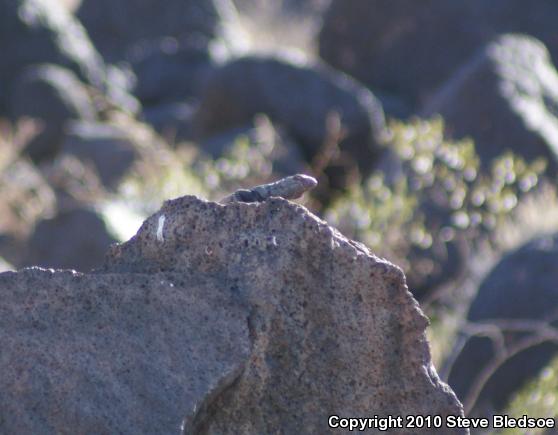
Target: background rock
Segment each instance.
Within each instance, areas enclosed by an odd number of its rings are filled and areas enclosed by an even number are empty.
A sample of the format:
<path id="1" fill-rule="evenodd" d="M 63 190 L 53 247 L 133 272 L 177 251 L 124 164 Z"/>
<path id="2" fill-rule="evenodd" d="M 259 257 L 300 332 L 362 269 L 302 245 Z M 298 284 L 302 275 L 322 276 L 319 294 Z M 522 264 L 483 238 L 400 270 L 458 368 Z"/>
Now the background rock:
<path id="1" fill-rule="evenodd" d="M 538 1 L 536 7 L 527 8 L 522 0 L 498 0 L 487 2 L 483 0 L 429 0 L 418 2 L 411 0 L 333 0 L 326 14 L 323 27 L 320 34 L 319 49 L 321 57 L 333 66 L 352 75 L 373 89 L 405 98 L 417 107 L 440 85 L 451 77 L 457 68 L 478 49 L 500 33 L 519 32 L 532 34 L 551 46 L 555 61 L 558 61 L 558 43 L 555 32 L 555 23 L 558 16 L 558 5 L 552 0 Z"/>
<path id="2" fill-rule="evenodd" d="M 318 153 L 329 138 L 327 128 L 328 116 L 338 113 L 345 135 L 339 145 L 342 153 L 365 172 L 372 166 L 379 150 L 379 141 L 384 131 L 384 117 L 381 105 L 369 91 L 343 75 L 318 65 L 310 66 L 299 66 L 289 62 L 272 58 L 248 57 L 227 63 L 210 78 L 205 89 L 196 118 L 196 130 L 202 139 L 235 127 L 240 127 L 250 123 L 255 115 L 261 113 L 266 114 L 272 121 L 286 130 L 301 147 L 308 161 Z"/>
<path id="3" fill-rule="evenodd" d="M 78 432 L 174 432 L 183 423 L 183 433 L 327 433 L 327 417 L 334 412 L 340 415 L 397 414 L 461 414 L 461 406 L 433 369 L 424 332 L 427 322 L 407 290 L 401 270 L 371 255 L 362 245 L 348 240 L 303 208 L 278 198 L 258 204 L 234 203 L 224 206 L 188 196 L 164 203 L 162 210 L 149 218 L 129 242 L 111 247 L 104 267 L 90 275 L 32 270 L 0 275 L 0 344 L 3 350 L 0 405 L 2 430 L 53 433 L 62 428 Z M 467 433 L 463 429 L 444 433 Z"/>
<path id="4" fill-rule="evenodd" d="M 489 321 L 493 319 L 522 319 L 540 321 L 556 313 L 558 294 L 556 265 L 558 260 L 558 236 L 537 238 L 504 257 L 492 270 L 482 283 L 467 315 L 467 320 L 471 322 Z M 493 375 L 483 390 L 478 402 L 477 408 L 481 413 L 491 409 L 501 410 L 512 396 L 517 391 L 529 380 L 540 372 L 558 352 L 558 345 L 546 343 L 528 349 L 511 358 Z M 494 355 L 493 342 L 487 337 L 473 337 L 467 343 L 453 365 L 449 378 L 449 383 L 460 398 L 464 399 L 476 377 Z M 517 334 L 506 333 L 505 338 L 508 345 L 522 336 Z"/>
<path id="5" fill-rule="evenodd" d="M 246 10 L 257 8 L 265 10 L 269 10 L 271 4 L 277 7 L 279 7 L 282 12 L 287 15 L 309 15 L 320 14 L 327 6 L 330 0 L 232 0 L 241 13 Z"/>
<path id="6" fill-rule="evenodd" d="M 440 89 L 423 111 L 426 116 L 438 113 L 443 116 L 448 134 L 457 138 L 472 137 L 482 162 L 486 165 L 494 158 L 509 150 L 529 160 L 542 156 L 548 160 L 550 169 L 555 172 L 558 159 L 558 75 L 543 44 L 531 37 L 523 35 L 504 35 L 489 44 L 478 53 L 447 83 Z"/>
<path id="7" fill-rule="evenodd" d="M 39 221 L 36 226 L 27 243 L 28 254 L 23 260 L 21 266 L 40 266 L 49 268 L 70 269 L 81 271 L 88 271 L 102 265 L 106 251 L 111 244 L 116 243 L 116 239 L 109 233 L 103 219 L 96 212 L 83 208 L 77 208 L 72 210 L 62 211 L 52 218 Z"/>
<path id="8" fill-rule="evenodd" d="M 478 1 L 430 0 L 419 2 L 408 0 L 387 1 L 383 0 L 333 0 L 325 18 L 319 38 L 320 57 L 335 67 L 347 72 L 372 88 L 403 97 L 413 104 L 418 103 L 442 82 L 451 76 L 456 67 L 476 50 L 480 43 L 486 40 L 489 33 L 486 16 L 496 2 L 484 3 L 484 7 L 479 7 Z"/>
<path id="9" fill-rule="evenodd" d="M 69 68 L 77 74 L 81 80 L 103 90 L 105 75 L 104 62 L 91 44 L 83 28 L 75 18 L 56 0 L 0 0 L 0 51 L 2 55 L 2 67 L 0 71 L 0 114 L 6 112 L 7 91 L 11 88 L 13 82 L 25 67 L 33 64 L 46 63 L 56 64 Z"/>
<path id="10" fill-rule="evenodd" d="M 136 84 L 133 90 L 134 95 L 146 106 L 150 106 L 167 102 L 175 102 L 192 100 L 199 95 L 207 77 L 214 68 L 207 47 L 207 42 L 200 38 L 192 38 L 184 43 L 173 38 L 163 38 L 156 41 L 140 44 L 134 47 L 128 57 L 131 68 L 136 76 Z"/>
<path id="11" fill-rule="evenodd" d="M 152 40 L 167 36 L 180 40 L 195 35 L 201 35 L 210 39 L 215 35 L 219 21 L 219 16 L 212 0 L 166 0 L 162 1 L 154 0 L 83 0 L 77 12 L 77 16 L 88 31 L 95 45 L 106 58 L 112 61 L 125 58 L 128 50 L 139 41 Z"/>
<path id="12" fill-rule="evenodd" d="M 181 102 L 169 102 L 145 107 L 142 114 L 144 121 L 157 131 L 162 137 L 166 138 L 171 145 L 181 141 L 193 140 L 194 134 L 192 131 L 193 118 L 196 110 L 193 104 Z"/>
<path id="13" fill-rule="evenodd" d="M 238 141 L 242 141 L 247 142 L 259 152 L 271 166 L 272 173 L 284 176 L 300 173 L 304 173 L 308 172 L 308 166 L 305 162 L 304 156 L 301 152 L 298 145 L 283 131 L 272 123 L 269 119 L 264 116 L 256 117 L 255 125 L 234 129 L 228 132 L 211 137 L 201 145 L 201 149 L 215 159 L 225 156 L 232 152 Z"/>
<path id="14" fill-rule="evenodd" d="M 121 128 L 102 123 L 80 122 L 75 122 L 69 125 L 67 136 L 62 148 L 61 152 L 75 156 L 85 164 L 90 164 L 96 171 L 103 185 L 113 189 L 117 187 L 118 183 L 132 166 L 134 162 L 139 156 L 134 140 Z"/>
<path id="15" fill-rule="evenodd" d="M 96 111 L 92 101 L 84 86 L 70 70 L 54 65 L 41 65 L 28 68 L 17 80 L 14 84 L 11 97 L 10 112 L 13 119 L 29 117 L 37 121 L 40 131 L 27 145 L 25 151 L 33 160 L 38 161 L 55 156 L 62 145 L 67 126 L 70 120 L 84 120 L 93 121 L 96 117 Z"/>

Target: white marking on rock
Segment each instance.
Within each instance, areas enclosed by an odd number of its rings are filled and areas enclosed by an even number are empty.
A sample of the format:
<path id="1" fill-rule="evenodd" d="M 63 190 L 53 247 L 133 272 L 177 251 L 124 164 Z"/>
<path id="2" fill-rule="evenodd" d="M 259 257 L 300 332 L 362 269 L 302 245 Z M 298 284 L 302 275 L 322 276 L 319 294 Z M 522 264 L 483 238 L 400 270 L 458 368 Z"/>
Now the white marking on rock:
<path id="1" fill-rule="evenodd" d="M 163 231 L 165 220 L 165 215 L 161 215 L 158 220 L 158 226 L 156 236 L 158 241 L 160 242 L 164 242 Z"/>

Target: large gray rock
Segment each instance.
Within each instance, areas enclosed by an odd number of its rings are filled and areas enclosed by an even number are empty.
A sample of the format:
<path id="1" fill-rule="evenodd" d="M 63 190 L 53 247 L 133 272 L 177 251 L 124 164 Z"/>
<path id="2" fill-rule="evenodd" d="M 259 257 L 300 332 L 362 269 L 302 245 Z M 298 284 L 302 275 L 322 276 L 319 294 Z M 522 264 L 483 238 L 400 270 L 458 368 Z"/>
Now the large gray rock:
<path id="1" fill-rule="evenodd" d="M 206 79 L 214 68 L 206 44 L 201 41 L 194 39 L 184 42 L 180 42 L 173 38 L 164 38 L 159 40 L 138 44 L 130 53 L 128 58 L 132 69 L 136 77 L 136 83 L 133 89 L 134 94 L 146 107 L 167 102 L 174 102 L 191 100 L 198 97 Z"/>
<path id="2" fill-rule="evenodd" d="M 67 127 L 71 120 L 83 120 L 92 121 L 96 119 L 96 109 L 85 87 L 69 69 L 50 64 L 30 67 L 15 81 L 10 100 L 10 115 L 15 120 L 22 118 L 31 118 L 39 123 L 39 132 L 26 146 L 25 151 L 33 160 L 38 161 L 48 158 L 53 158 L 61 148 Z"/>
<path id="3" fill-rule="evenodd" d="M 72 69 L 83 81 L 100 89 L 104 87 L 105 75 L 105 70 L 103 61 L 90 42 L 83 28 L 75 18 L 56 0 L 0 0 L 0 53 L 2 53 L 2 66 L 0 70 L 0 114 L 5 113 L 7 94 L 13 82 L 25 67 L 33 64 L 46 63 L 57 64 Z"/>
<path id="4" fill-rule="evenodd" d="M 349 240 L 301 207 L 278 198 L 261 203 L 232 203 L 225 206 L 188 197 L 167 201 L 159 212 L 147 219 L 133 239 L 110 250 L 104 267 L 91 275 L 33 269 L 0 274 L 0 343 L 3 352 L 0 362 L 0 431 L 10 433 L 179 433 L 181 425 L 183 434 L 334 433 L 327 426 L 328 415 L 456 415 L 463 412 L 451 390 L 439 380 L 431 362 L 425 332 L 427 321 L 407 290 L 402 270 L 372 255 L 365 247 Z M 443 433 L 468 433 L 464 428 Z M 424 430 L 417 433 L 439 433 L 438 429 Z"/>
<path id="5" fill-rule="evenodd" d="M 424 0 L 419 2 L 414 0 L 333 0 L 325 18 L 319 39 L 319 50 L 322 58 L 335 67 L 352 75 L 372 88 L 406 98 L 408 102 L 418 105 L 439 86 L 451 77 L 459 66 L 496 35 L 508 32 L 519 32 L 533 35 L 552 47 L 554 59 L 558 62 L 558 42 L 555 31 L 558 14 L 558 3 L 552 0 L 541 0 L 529 6 L 522 0 Z"/>
<path id="6" fill-rule="evenodd" d="M 558 271 L 556 267 L 558 263 L 558 235 L 535 239 L 504 257 L 492 270 L 481 284 L 467 315 L 467 320 L 471 322 L 488 322 L 493 319 L 518 319 L 540 321 L 555 314 L 558 307 Z M 547 342 L 530 348 L 512 357 L 489 379 L 481 393 L 476 407 L 479 413 L 501 410 L 515 393 L 546 366 L 558 352 L 558 345 Z M 449 378 L 449 383 L 461 399 L 465 399 L 480 372 L 494 356 L 494 344 L 491 339 L 484 337 L 473 337 L 467 343 L 453 365 Z M 507 345 L 512 346 L 523 335 L 507 332 L 505 336 Z"/>
<path id="7" fill-rule="evenodd" d="M 194 136 L 192 129 L 192 124 L 195 113 L 195 104 L 184 102 L 163 102 L 163 103 L 145 107 L 142 113 L 142 117 L 143 121 L 153 127 L 168 143 L 173 145 L 185 141 L 192 141 Z"/>
<path id="8" fill-rule="evenodd" d="M 251 123 L 254 116 L 259 113 L 264 113 L 275 123 L 284 128 L 301 147 L 308 161 L 321 151 L 328 138 L 328 116 L 338 113 L 345 134 L 339 145 L 344 158 L 350 160 L 365 173 L 371 168 L 379 152 L 379 142 L 385 128 L 383 111 L 381 105 L 372 94 L 359 84 L 344 75 L 320 65 L 300 66 L 282 59 L 255 57 L 247 57 L 227 63 L 209 79 L 196 118 L 196 128 L 199 136 L 203 138 Z"/>
<path id="9" fill-rule="evenodd" d="M 460 69 L 458 73 L 439 90 L 424 110 L 423 115 L 441 114 L 445 121 L 447 133 L 456 138 L 470 137 L 474 139 L 477 151 L 483 163 L 488 164 L 494 158 L 509 150 L 529 160 L 539 157 L 547 158 L 551 171 L 556 171 L 558 160 L 558 74 L 551 62 L 548 52 L 541 42 L 529 36 L 508 34 L 500 37 L 485 47 Z"/>
<path id="10" fill-rule="evenodd" d="M 182 419 L 203 406 L 203 399 L 210 399 L 237 378 L 249 353 L 249 335 L 245 310 L 232 293 L 219 292 L 219 280 L 214 278 L 185 282 L 184 275 L 128 274 L 83 275 L 72 271 L 29 269 L 16 274 L 9 272 L 0 275 L 1 303 L 0 335 L 3 351 L 1 385 L 2 384 L 0 429 L 1 433 L 40 434 L 79 433 L 114 433 L 125 434 L 144 433 L 179 434 Z"/>
<path id="11" fill-rule="evenodd" d="M 270 12 L 281 13 L 284 17 L 295 16 L 305 16 L 320 15 L 329 3 L 331 0 L 232 0 L 241 14 L 256 11 L 260 13 Z"/>
<path id="12" fill-rule="evenodd" d="M 212 0 L 82 0 L 77 15 L 89 33 L 95 45 L 103 55 L 111 61 L 125 58 L 128 50 L 138 42 L 157 39 L 168 36 L 179 40 L 198 35 L 203 36 L 209 39 L 215 35 L 219 21 L 219 16 Z"/>

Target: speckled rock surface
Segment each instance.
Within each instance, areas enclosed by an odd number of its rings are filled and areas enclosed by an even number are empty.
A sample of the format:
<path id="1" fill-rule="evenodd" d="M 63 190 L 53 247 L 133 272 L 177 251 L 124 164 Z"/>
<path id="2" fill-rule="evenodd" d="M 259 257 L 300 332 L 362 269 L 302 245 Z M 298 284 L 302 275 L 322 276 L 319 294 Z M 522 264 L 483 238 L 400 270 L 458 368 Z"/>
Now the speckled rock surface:
<path id="1" fill-rule="evenodd" d="M 0 432 L 40 433 L 140 433 L 229 434 L 309 434 L 334 432 L 326 426 L 329 415 L 368 417 L 411 414 L 434 415 L 461 414 L 461 407 L 450 388 L 441 383 L 431 363 L 424 331 L 428 322 L 407 290 L 402 272 L 395 266 L 372 255 L 364 246 L 348 240 L 302 207 L 282 199 L 272 199 L 262 203 L 221 205 L 189 196 L 166 202 L 160 211 L 145 221 L 131 241 L 112 247 L 103 268 L 85 276 L 66 271 L 29 270 L 0 274 L 0 374 Z M 464 430 L 397 430 L 389 433 L 468 433 Z"/>
<path id="2" fill-rule="evenodd" d="M 0 340 L 2 351 L 0 362 L 0 433 L 41 434 L 96 434 L 179 433 L 182 419 L 204 404 L 204 400 L 236 378 L 248 355 L 249 343 L 244 311 L 231 295 L 220 291 L 221 285 L 212 278 L 200 279 L 177 274 L 118 274 L 86 275 L 65 271 L 29 269 L 17 273 L 9 272 L 0 275 L 1 300 L 0 307 Z"/>

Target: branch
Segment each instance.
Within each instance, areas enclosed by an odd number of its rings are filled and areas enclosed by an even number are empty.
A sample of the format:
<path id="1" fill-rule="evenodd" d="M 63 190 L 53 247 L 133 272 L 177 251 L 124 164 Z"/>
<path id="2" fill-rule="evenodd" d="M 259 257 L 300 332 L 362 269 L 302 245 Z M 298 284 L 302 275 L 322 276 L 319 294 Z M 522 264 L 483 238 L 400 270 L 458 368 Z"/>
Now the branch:
<path id="1" fill-rule="evenodd" d="M 508 360 L 519 353 L 537 345 L 547 342 L 552 342 L 558 344 L 558 329 L 551 324 L 558 320 L 558 309 L 543 320 L 515 319 L 497 319 L 480 322 L 467 322 L 460 328 L 459 337 L 441 372 L 441 376 L 446 382 L 453 366 L 468 340 L 472 337 L 487 337 L 491 339 L 494 345 L 494 355 L 476 376 L 467 395 L 463 400 L 465 415 L 469 414 L 474 407 L 485 385 L 498 369 Z M 520 333 L 529 335 L 506 344 L 505 333 Z"/>

